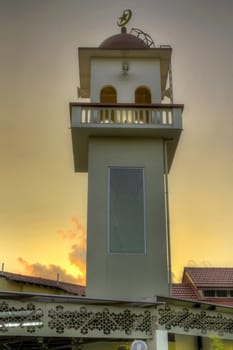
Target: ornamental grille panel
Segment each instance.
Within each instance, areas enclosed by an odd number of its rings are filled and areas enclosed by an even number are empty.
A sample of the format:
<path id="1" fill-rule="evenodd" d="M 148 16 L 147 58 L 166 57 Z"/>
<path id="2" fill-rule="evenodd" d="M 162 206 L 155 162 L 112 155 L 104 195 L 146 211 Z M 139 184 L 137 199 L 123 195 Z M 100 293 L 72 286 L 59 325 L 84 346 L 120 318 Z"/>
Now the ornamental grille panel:
<path id="1" fill-rule="evenodd" d="M 220 336 L 232 335 L 228 338 L 232 338 L 233 332 L 233 318 L 232 314 L 225 314 L 203 310 L 195 311 L 191 308 L 175 308 L 167 305 L 163 308 L 158 308 L 158 324 L 168 331 L 172 331 L 176 330 L 180 333 L 189 333 L 194 334 L 195 332 L 201 335 L 204 335 L 214 333 Z"/>
<path id="2" fill-rule="evenodd" d="M 90 308 L 82 307 L 78 310 L 74 311 L 66 311 L 62 305 L 58 305 L 56 308 L 50 309 L 48 315 L 50 319 L 48 325 L 50 329 L 54 330 L 58 333 L 62 334 L 68 329 L 79 330 L 82 335 L 91 335 L 92 332 L 98 332 L 102 333 L 106 336 L 110 335 L 113 336 L 118 331 L 123 335 L 129 336 L 136 332 L 140 332 L 146 336 L 152 336 L 152 326 L 153 318 L 150 311 L 145 311 L 137 314 L 128 309 L 117 312 L 110 311 L 107 307 L 100 311 L 91 311 Z"/>
<path id="3" fill-rule="evenodd" d="M 59 304 L 51 302 L 27 302 L 15 300 L 5 300 L 0 302 L 0 334 L 15 336 L 25 336 L 29 335 L 45 337 L 69 337 L 98 338 L 133 339 L 137 338 L 146 339 L 151 338 L 155 327 L 154 309 L 148 309 L 137 307 L 114 306 L 108 305 L 108 307 L 101 305 L 90 305 L 70 303 L 63 303 Z"/>
<path id="4" fill-rule="evenodd" d="M 0 301 L 0 337 L 8 336 L 59 337 L 63 338 L 68 337 L 115 339 L 151 339 L 156 330 L 165 330 L 173 333 L 203 336 L 208 336 L 212 334 L 225 339 L 233 339 L 233 309 L 227 309 L 221 308 L 221 312 L 211 310 L 207 310 L 208 305 L 202 305 L 197 309 L 193 304 L 185 306 L 164 304 L 159 306 L 151 304 L 146 307 L 138 305 L 123 304 L 115 305 L 108 304 L 102 305 L 91 305 L 83 300 L 81 304 L 75 301 L 69 302 L 34 301 L 33 299 L 26 298 L 21 300 L 8 299 Z"/>
<path id="5" fill-rule="evenodd" d="M 18 308 L 11 306 L 5 301 L 0 303 L 0 332 L 4 333 L 8 332 L 9 329 L 16 328 L 20 327 L 26 329 L 26 331 L 30 333 L 34 333 L 38 328 L 42 328 L 43 326 L 42 318 L 44 314 L 42 310 L 38 308 L 32 303 L 30 303 Z"/>

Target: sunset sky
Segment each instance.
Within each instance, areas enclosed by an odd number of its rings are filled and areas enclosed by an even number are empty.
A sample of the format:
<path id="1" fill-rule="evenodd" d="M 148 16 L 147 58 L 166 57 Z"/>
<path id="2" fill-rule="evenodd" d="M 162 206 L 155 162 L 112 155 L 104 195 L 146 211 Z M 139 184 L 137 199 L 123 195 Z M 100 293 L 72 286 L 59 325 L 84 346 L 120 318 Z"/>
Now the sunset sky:
<path id="1" fill-rule="evenodd" d="M 0 263 L 4 263 L 5 271 L 54 278 L 60 272 L 60 279 L 84 284 L 87 198 L 87 175 L 74 173 L 69 118 L 69 102 L 77 102 L 77 88 L 79 84 L 77 47 L 98 47 L 105 38 L 119 32 L 116 22 L 124 9 L 129 8 L 134 12 L 128 27 L 140 28 L 151 35 L 156 45 L 170 44 L 172 48 L 174 102 L 185 104 L 183 116 L 184 129 L 169 177 L 172 254 L 172 268 L 175 280 L 179 280 L 184 266 L 233 266 L 233 43 L 233 0 L 227 0 L 81 0 L 0 0 L 0 160 L 1 164 L 0 209 Z"/>

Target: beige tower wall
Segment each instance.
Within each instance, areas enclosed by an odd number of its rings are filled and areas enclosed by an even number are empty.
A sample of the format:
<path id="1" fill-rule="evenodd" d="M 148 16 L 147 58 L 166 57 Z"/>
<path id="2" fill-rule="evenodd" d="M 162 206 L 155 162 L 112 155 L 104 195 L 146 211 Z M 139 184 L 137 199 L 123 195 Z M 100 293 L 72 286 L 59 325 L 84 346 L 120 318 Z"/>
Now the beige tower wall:
<path id="1" fill-rule="evenodd" d="M 166 252 L 166 233 L 165 214 L 163 165 L 163 143 L 162 139 L 126 138 L 96 138 L 92 137 L 89 142 L 88 200 L 87 275 L 87 297 L 126 298 L 134 298 L 151 297 L 155 295 L 168 295 L 167 265 Z M 144 167 L 145 185 L 146 251 L 145 255 L 113 254 L 108 254 L 108 166 L 133 167 Z"/>
<path id="2" fill-rule="evenodd" d="M 102 58 L 100 59 L 96 58 L 91 60 L 91 102 L 100 102 L 100 92 L 103 87 L 109 85 L 114 86 L 117 91 L 117 102 L 124 103 L 134 103 L 134 93 L 137 87 L 142 86 L 148 87 L 151 92 L 152 103 L 161 103 L 160 67 L 160 63 L 159 59 L 144 59 L 142 58 L 138 59 L 128 58 L 116 59 Z M 122 63 L 126 61 L 129 66 L 129 72 L 125 77 L 122 73 Z"/>

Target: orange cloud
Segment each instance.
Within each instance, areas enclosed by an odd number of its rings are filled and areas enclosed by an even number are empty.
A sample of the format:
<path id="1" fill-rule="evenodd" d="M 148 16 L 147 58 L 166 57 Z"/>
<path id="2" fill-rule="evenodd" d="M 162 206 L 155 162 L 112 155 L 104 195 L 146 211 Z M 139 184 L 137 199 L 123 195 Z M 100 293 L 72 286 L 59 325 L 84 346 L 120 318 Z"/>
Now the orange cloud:
<path id="1" fill-rule="evenodd" d="M 25 260 L 21 257 L 18 258 L 18 261 L 24 269 L 24 273 L 33 276 L 37 276 L 54 280 L 57 278 L 58 273 L 60 280 L 67 282 L 85 285 L 86 271 L 86 232 L 84 226 L 80 222 L 78 218 L 72 217 L 71 221 L 72 223 L 72 227 L 66 230 L 58 230 L 57 233 L 63 238 L 61 239 L 67 240 L 73 243 L 70 247 L 70 251 L 68 251 L 68 256 L 70 263 L 75 266 L 77 273 L 76 277 L 68 273 L 66 269 L 54 264 L 44 265 L 40 263 L 30 263 Z"/>
<path id="2" fill-rule="evenodd" d="M 71 220 L 72 224 L 72 228 L 65 230 L 60 229 L 60 230 L 57 231 L 58 233 L 63 239 L 68 240 L 73 240 L 80 239 L 83 240 L 84 238 L 86 243 L 86 234 L 84 226 L 80 222 L 78 218 L 74 217 L 73 216 Z"/>
<path id="3" fill-rule="evenodd" d="M 76 242 L 71 246 L 71 250 L 69 253 L 69 259 L 70 263 L 78 268 L 80 275 L 82 275 L 84 280 L 85 279 L 86 271 L 86 232 L 84 226 L 80 222 L 78 218 L 73 216 L 71 220 L 72 224 L 72 228 L 67 230 L 59 230 L 58 232 L 62 238 L 62 239 L 71 241 Z"/>
<path id="4" fill-rule="evenodd" d="M 24 273 L 32 276 L 36 276 L 45 278 L 53 280 L 57 280 L 57 274 L 59 274 L 59 279 L 62 281 L 77 284 L 85 284 L 85 281 L 82 274 L 78 273 L 77 277 L 72 276 L 71 274 L 67 273 L 67 271 L 59 266 L 58 265 L 50 264 L 48 266 L 40 264 L 41 263 L 35 263 L 31 264 L 22 258 L 20 257 L 16 260 L 20 263 L 24 270 Z"/>
<path id="5" fill-rule="evenodd" d="M 71 230 L 63 231 L 65 230 L 59 230 L 56 232 L 58 232 L 60 236 L 64 239 L 73 240 L 76 238 L 77 233 L 75 231 Z"/>
<path id="6" fill-rule="evenodd" d="M 83 242 L 80 243 L 82 244 L 76 244 L 72 245 L 72 249 L 69 255 L 69 259 L 71 263 L 72 264 L 76 266 L 83 272 L 85 272 L 86 266 L 86 248 L 83 244 Z"/>

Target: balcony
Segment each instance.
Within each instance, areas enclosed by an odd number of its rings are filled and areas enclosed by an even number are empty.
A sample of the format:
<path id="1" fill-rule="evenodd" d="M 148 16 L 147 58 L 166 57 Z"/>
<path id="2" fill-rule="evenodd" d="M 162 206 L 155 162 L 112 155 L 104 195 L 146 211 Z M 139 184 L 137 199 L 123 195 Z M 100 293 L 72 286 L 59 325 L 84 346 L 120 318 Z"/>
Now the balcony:
<path id="1" fill-rule="evenodd" d="M 75 170 L 83 172 L 87 171 L 88 138 L 92 136 L 113 137 L 151 137 L 174 141 L 172 146 L 169 146 L 169 154 L 168 152 L 169 163 L 171 163 L 180 134 L 182 130 L 182 117 L 183 105 L 177 104 L 152 104 L 148 105 L 136 104 L 124 104 L 120 103 L 116 104 L 86 103 L 70 103 L 71 128 L 75 166 Z"/>

